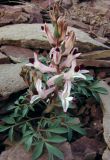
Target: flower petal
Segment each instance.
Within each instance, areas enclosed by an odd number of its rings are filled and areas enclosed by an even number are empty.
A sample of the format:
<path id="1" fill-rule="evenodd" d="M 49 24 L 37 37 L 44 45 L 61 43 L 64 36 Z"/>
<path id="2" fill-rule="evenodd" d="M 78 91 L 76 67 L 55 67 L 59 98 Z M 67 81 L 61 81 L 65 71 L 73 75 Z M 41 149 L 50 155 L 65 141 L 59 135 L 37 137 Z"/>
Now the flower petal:
<path id="1" fill-rule="evenodd" d="M 55 87 L 52 87 L 44 91 L 44 96 L 43 97 L 45 98 L 51 93 L 55 90 Z"/>
<path id="2" fill-rule="evenodd" d="M 38 60 L 38 56 L 37 53 L 34 53 L 35 60 L 34 65 L 35 68 L 39 70 L 43 73 L 54 72 L 56 72 L 56 68 L 54 67 L 49 67 L 45 65 Z"/>
<path id="3" fill-rule="evenodd" d="M 73 97 L 67 97 L 66 100 L 71 101 L 73 100 Z"/>
<path id="4" fill-rule="evenodd" d="M 62 104 L 64 112 L 67 112 L 67 110 L 69 107 L 69 101 L 65 100 L 63 104 Z"/>
<path id="5" fill-rule="evenodd" d="M 40 98 L 39 95 L 35 95 L 31 97 L 30 104 L 33 104 L 36 100 Z"/>
<path id="6" fill-rule="evenodd" d="M 79 70 L 81 71 L 79 72 L 84 74 L 85 73 L 89 73 L 89 70 Z"/>
<path id="7" fill-rule="evenodd" d="M 81 78 L 86 80 L 86 75 L 85 77 L 82 73 L 78 72 L 75 72 L 73 76 L 73 78 Z"/>
<path id="8" fill-rule="evenodd" d="M 75 36 L 74 32 L 72 30 L 67 37 L 65 39 L 63 43 L 65 43 L 65 50 L 62 54 L 62 55 L 66 55 L 70 54 L 71 51 L 74 46 L 75 40 L 76 39 Z"/>
<path id="9" fill-rule="evenodd" d="M 28 63 L 24 65 L 27 66 L 33 67 L 35 66 L 31 63 Z"/>
<path id="10" fill-rule="evenodd" d="M 42 91 L 42 83 L 41 79 L 37 79 L 36 85 L 36 89 L 39 95 Z"/>
<path id="11" fill-rule="evenodd" d="M 55 45 L 56 43 L 56 41 L 54 37 L 53 36 L 53 35 L 50 30 L 46 23 L 45 22 L 44 29 L 48 39 L 49 43 Z"/>

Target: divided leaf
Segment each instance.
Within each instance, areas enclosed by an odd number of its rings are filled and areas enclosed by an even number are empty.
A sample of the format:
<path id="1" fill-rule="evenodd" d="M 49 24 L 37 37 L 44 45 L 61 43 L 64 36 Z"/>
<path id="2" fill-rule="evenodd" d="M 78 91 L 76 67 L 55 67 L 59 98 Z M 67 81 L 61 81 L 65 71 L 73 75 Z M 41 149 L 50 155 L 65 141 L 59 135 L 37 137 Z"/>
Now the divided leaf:
<path id="1" fill-rule="evenodd" d="M 64 155 L 63 154 L 58 148 L 54 146 L 49 144 L 50 143 L 45 143 L 47 149 L 50 154 L 52 154 L 57 157 L 63 160 L 64 159 Z"/>
<path id="2" fill-rule="evenodd" d="M 37 157 L 38 159 L 41 155 L 43 151 L 44 142 L 40 141 L 42 142 L 39 142 L 37 143 L 32 156 L 32 160 L 37 160 Z"/>

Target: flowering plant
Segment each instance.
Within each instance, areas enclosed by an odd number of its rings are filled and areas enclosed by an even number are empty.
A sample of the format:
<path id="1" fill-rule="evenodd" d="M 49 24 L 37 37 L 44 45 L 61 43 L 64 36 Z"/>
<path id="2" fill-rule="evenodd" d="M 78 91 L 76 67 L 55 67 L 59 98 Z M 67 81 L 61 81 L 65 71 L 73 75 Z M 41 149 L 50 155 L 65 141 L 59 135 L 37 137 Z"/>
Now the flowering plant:
<path id="1" fill-rule="evenodd" d="M 15 135 L 17 134 L 19 138 L 24 145 L 28 152 L 32 148 L 33 151 L 32 160 L 38 159 L 42 154 L 44 149 L 47 149 L 50 160 L 53 160 L 55 156 L 61 159 L 64 159 L 63 153 L 55 146 L 55 143 L 61 143 L 67 141 L 71 141 L 75 131 L 78 134 L 85 134 L 85 130 L 81 126 L 79 118 L 73 116 L 73 110 L 76 105 L 75 101 L 79 99 L 81 102 L 80 94 L 87 98 L 93 96 L 98 99 L 97 92 L 106 93 L 105 89 L 98 86 L 98 82 L 93 79 L 89 74 L 88 70 L 84 69 L 83 65 L 77 66 L 77 59 L 80 55 L 77 48 L 74 47 L 76 38 L 73 31 L 67 31 L 67 24 L 64 16 L 60 16 L 59 6 L 56 3 L 53 8 L 49 13 L 51 18 L 54 29 L 54 33 L 52 33 L 47 24 L 43 24 L 45 25 L 40 27 L 46 36 L 52 48 L 47 56 L 45 57 L 35 52 L 34 55 L 34 60 L 30 58 L 30 62 L 23 67 L 20 75 L 21 75 L 28 86 L 27 92 L 16 101 L 14 105 L 8 108 L 11 113 L 7 116 L 2 118 L 3 124 L 4 125 L 0 125 L 0 132 L 7 132 L 11 141 L 13 140 Z"/>

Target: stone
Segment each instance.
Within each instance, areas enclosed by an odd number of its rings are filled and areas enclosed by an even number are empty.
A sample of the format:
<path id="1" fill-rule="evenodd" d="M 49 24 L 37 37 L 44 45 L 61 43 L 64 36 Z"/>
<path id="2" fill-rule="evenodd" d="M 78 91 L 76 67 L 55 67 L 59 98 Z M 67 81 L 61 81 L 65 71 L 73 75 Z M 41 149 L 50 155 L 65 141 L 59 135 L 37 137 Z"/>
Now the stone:
<path id="1" fill-rule="evenodd" d="M 13 59 L 17 61 L 23 61 L 28 60 L 28 59 L 33 57 L 33 51 L 29 49 L 19 47 L 13 46 L 12 46 L 5 45 L 1 47 L 0 50 L 2 52 L 6 55 L 11 59 L 13 60 Z"/>
<path id="2" fill-rule="evenodd" d="M 109 68 L 110 66 L 110 60 L 102 60 L 88 59 L 77 59 L 78 65 L 84 64 L 86 66 L 95 67 L 93 66 L 98 67 L 105 67 Z"/>
<path id="3" fill-rule="evenodd" d="M 1 95 L 0 99 L 1 97 L 5 98 L 9 97 L 12 93 L 15 93 L 26 88 L 27 87 L 23 80 L 20 76 L 19 73 L 20 75 L 21 68 L 24 64 L 25 63 L 21 63 L 17 64 L 4 64 L 0 65 L 0 97 Z"/>
<path id="4" fill-rule="evenodd" d="M 86 32 L 88 29 L 89 31 L 89 25 L 86 24 L 80 21 L 76 20 L 67 20 L 68 24 L 73 27 L 80 29 L 81 29 Z"/>
<path id="5" fill-rule="evenodd" d="M 50 46 L 48 40 L 47 42 L 47 38 L 44 37 L 44 34 L 41 29 L 41 26 L 45 24 L 14 24 L 16 25 L 11 25 L 3 27 L 0 28 L 0 45 L 14 45 L 29 48 L 35 48 L 50 49 Z M 108 49 L 109 47 L 93 39 L 86 33 L 81 30 L 72 27 L 68 27 L 68 31 L 73 30 L 74 30 L 76 37 L 76 46 L 79 47 L 80 51 L 86 52 L 87 51 L 91 51 L 101 49 Z M 48 24 L 51 30 L 53 31 L 53 29 L 52 24 Z"/>
<path id="6" fill-rule="evenodd" d="M 101 143 L 96 140 L 92 138 L 89 138 L 85 136 L 83 136 L 83 137 L 77 140 L 71 144 L 72 151 L 73 155 L 73 160 L 95 160 L 96 155 L 99 150 L 100 146 L 101 148 Z"/>
<path id="7" fill-rule="evenodd" d="M 110 150 L 108 148 L 104 151 L 103 155 L 102 160 L 109 160 L 110 158 Z"/>
<path id="8" fill-rule="evenodd" d="M 32 22 L 40 23 L 42 22 L 42 18 L 40 12 L 41 9 L 40 8 L 38 5 L 31 4 L 29 3 L 24 3 L 26 4 L 12 6 L 4 5 L 0 5 L 0 26 L 2 26 L 10 24 L 25 23 L 34 23 Z"/>
<path id="9" fill-rule="evenodd" d="M 15 146 L 14 146 L 7 150 L 2 153 L 0 157 L 0 160 L 16 160 L 14 159 L 19 160 L 26 160 L 24 159 L 28 160 L 32 160 L 32 151 L 28 152 L 25 151 L 22 145 L 17 145 Z M 59 148 L 60 148 L 63 153 L 64 151 L 64 160 L 72 160 L 72 156 L 71 149 L 70 145 L 66 142 L 62 144 L 61 144 Z M 46 152 L 43 156 L 40 156 L 42 157 L 37 160 L 48 160 L 48 156 Z M 55 160 L 60 160 L 59 158 L 55 158 Z"/>
<path id="10" fill-rule="evenodd" d="M 18 160 L 22 160 L 26 159 L 27 160 L 31 160 L 31 153 L 28 152 L 28 153 L 25 151 L 22 145 L 17 145 L 19 146 L 14 146 L 8 150 L 4 151 L 1 155 L 0 158 L 0 160 L 16 160 L 14 159 Z"/>
<path id="11" fill-rule="evenodd" d="M 9 58 L 0 52 L 0 64 L 9 64 L 10 63 Z"/>
<path id="12" fill-rule="evenodd" d="M 101 99 L 102 104 L 101 106 L 103 113 L 103 125 L 104 133 L 103 133 L 105 141 L 107 145 L 107 147 L 105 151 L 104 152 L 103 156 L 103 160 L 109 160 L 110 158 L 110 149 L 109 151 L 110 145 L 110 88 L 109 84 L 108 86 L 106 82 L 102 81 L 100 81 L 100 86 L 104 88 L 108 91 L 108 94 L 106 95 L 103 94 L 99 94 Z"/>

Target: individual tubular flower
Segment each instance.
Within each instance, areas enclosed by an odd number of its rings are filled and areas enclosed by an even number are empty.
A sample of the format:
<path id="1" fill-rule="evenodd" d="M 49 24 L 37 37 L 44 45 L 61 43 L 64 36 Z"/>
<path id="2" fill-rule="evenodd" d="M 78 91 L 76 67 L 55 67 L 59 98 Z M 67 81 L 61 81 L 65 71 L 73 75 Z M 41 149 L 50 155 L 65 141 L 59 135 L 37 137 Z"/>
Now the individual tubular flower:
<path id="1" fill-rule="evenodd" d="M 51 59 L 52 59 L 52 60 L 57 66 L 60 62 L 61 58 L 61 53 L 60 48 L 56 47 L 54 48 L 52 48 L 49 54 Z"/>
<path id="2" fill-rule="evenodd" d="M 60 34 L 59 41 L 60 42 L 62 42 L 64 39 L 66 35 L 67 28 L 67 24 L 65 20 L 65 17 L 64 16 L 60 16 L 57 21 L 58 30 L 59 36 Z"/>
<path id="3" fill-rule="evenodd" d="M 42 28 L 45 32 L 47 37 L 50 44 L 54 46 L 59 46 L 60 44 L 64 39 L 66 34 L 67 28 L 67 24 L 65 20 L 65 17 L 59 17 L 58 19 L 54 24 L 54 34 L 52 33 L 46 23 L 45 22 L 44 28 L 42 25 Z"/>
<path id="4" fill-rule="evenodd" d="M 70 31 L 63 42 L 62 41 L 62 46 L 64 44 L 65 51 L 61 54 L 64 55 L 62 56 L 69 55 L 74 46 L 76 37 L 75 36 L 74 31 Z"/>
<path id="5" fill-rule="evenodd" d="M 49 11 L 49 15 L 52 21 L 53 25 L 54 25 L 58 18 L 60 13 L 60 11 L 59 6 L 56 2 L 53 7 L 53 8 L 54 9 Z"/>
<path id="6" fill-rule="evenodd" d="M 80 70 L 80 67 L 76 65 L 76 61 L 75 58 L 72 62 L 72 66 L 68 72 L 64 73 L 64 79 L 67 80 L 74 80 L 74 78 L 78 78 L 85 79 L 86 81 L 86 76 L 82 74 L 90 72 L 87 70 Z"/>
<path id="7" fill-rule="evenodd" d="M 71 81 L 66 81 L 64 87 L 64 91 L 60 92 L 59 91 L 59 96 L 61 100 L 64 112 L 67 112 L 68 107 L 69 109 L 69 104 L 71 100 L 72 102 L 73 97 L 70 96 L 71 86 Z"/>
<path id="8" fill-rule="evenodd" d="M 36 84 L 35 86 L 38 93 L 38 95 L 33 95 L 31 98 L 30 102 L 31 104 L 35 102 L 33 101 L 35 101 L 40 98 L 43 99 L 44 99 L 55 90 L 55 87 L 52 87 L 48 89 L 43 88 L 43 85 L 41 79 L 37 79 Z"/>
<path id="9" fill-rule="evenodd" d="M 44 30 L 46 34 L 48 40 L 51 45 L 56 46 L 57 42 L 56 38 L 54 36 L 50 30 L 47 24 L 45 22 L 44 29 Z"/>
<path id="10" fill-rule="evenodd" d="M 61 63 L 60 67 L 71 67 L 73 59 L 75 61 L 77 57 L 78 57 L 82 54 L 81 53 L 77 53 L 77 50 L 79 49 L 76 48 L 75 47 L 67 57 L 66 60 L 65 60 Z"/>
<path id="11" fill-rule="evenodd" d="M 54 67 L 49 67 L 43 64 L 38 60 L 38 56 L 37 53 L 34 52 L 34 63 L 29 63 L 25 65 L 27 66 L 31 66 L 39 70 L 43 73 L 56 72 L 56 68 Z"/>

